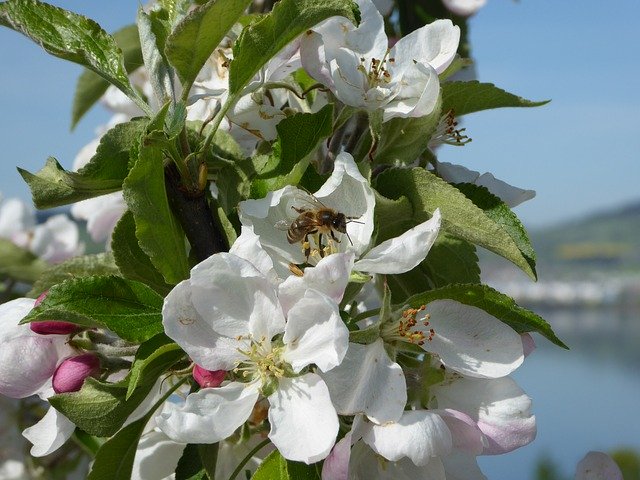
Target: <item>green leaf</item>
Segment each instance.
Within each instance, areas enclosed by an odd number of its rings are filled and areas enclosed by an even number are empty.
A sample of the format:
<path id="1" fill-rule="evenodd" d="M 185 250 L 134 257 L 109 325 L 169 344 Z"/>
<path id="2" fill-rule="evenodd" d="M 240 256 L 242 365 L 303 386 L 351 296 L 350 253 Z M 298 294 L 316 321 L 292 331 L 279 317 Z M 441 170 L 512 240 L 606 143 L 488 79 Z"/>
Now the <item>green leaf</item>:
<path id="1" fill-rule="evenodd" d="M 425 260 L 409 272 L 398 275 L 390 275 L 386 277 L 393 295 L 393 302 L 398 303 L 404 301 L 409 297 L 424 291 L 442 287 L 454 283 L 480 283 L 480 270 L 475 248 L 472 244 L 441 231 Z"/>
<path id="2" fill-rule="evenodd" d="M 402 163 L 403 164 L 412 163 L 426 150 L 440 119 L 442 102 L 440 97 L 434 109 L 429 115 L 416 118 L 394 118 L 382 124 L 382 128 L 379 142 L 377 146 L 374 158 L 374 164 L 378 165 Z"/>
<path id="3" fill-rule="evenodd" d="M 140 148 L 138 157 L 123 185 L 123 194 L 128 206 L 134 217 L 136 226 L 136 236 L 141 249 L 146 253 L 157 270 L 161 273 L 168 284 L 174 285 L 189 276 L 189 265 L 186 252 L 185 237 L 179 224 L 170 209 L 165 188 L 164 163 L 164 157 L 161 149 L 155 146 L 144 146 Z"/>
<path id="4" fill-rule="evenodd" d="M 66 321 L 88 327 L 103 327 L 111 330 L 123 339 L 133 342 L 143 342 L 163 331 L 161 313 L 163 298 L 144 284 L 114 276 L 91 276 L 71 279 L 52 287 L 41 304 L 33 309 L 20 323 L 27 323 L 32 321 L 55 320 Z"/>
<path id="5" fill-rule="evenodd" d="M 313 152 L 321 141 L 332 133 L 333 105 L 329 104 L 316 113 L 297 113 L 282 120 L 276 127 L 278 134 L 278 141 L 274 146 L 274 151 L 251 184 L 251 197 L 256 198 L 262 198 L 270 191 L 277 190 L 287 185 L 293 185 L 297 184 L 308 166 L 308 155 Z"/>
<path id="6" fill-rule="evenodd" d="M 89 434 L 104 437 L 112 436 L 120 429 L 127 418 L 147 396 L 154 384 L 141 385 L 129 399 L 125 400 L 127 389 L 126 383 L 122 382 L 115 384 L 102 382 L 88 377 L 80 391 L 55 395 L 48 399 L 52 406 L 62 413 L 77 426 Z"/>
<path id="7" fill-rule="evenodd" d="M 141 436 L 149 420 L 149 416 L 145 416 L 122 429 L 106 442 L 99 449 L 86 480 L 130 480 L 133 466 L 138 444 Z"/>
<path id="8" fill-rule="evenodd" d="M 62 263 L 50 266 L 45 270 L 34 284 L 28 295 L 37 296 L 55 285 L 71 279 L 92 276 L 120 275 L 111 253 L 100 253 L 98 254 L 81 256 L 72 258 Z"/>
<path id="9" fill-rule="evenodd" d="M 193 444 L 187 444 L 179 461 L 175 473 L 176 480 L 209 480 L 206 471 L 202 465 L 199 449 L 198 450 L 199 445 Z"/>
<path id="10" fill-rule="evenodd" d="M 456 188 L 424 169 L 418 167 L 410 169 L 394 168 L 386 170 L 377 177 L 376 187 L 379 192 L 389 198 L 394 199 L 406 196 L 413 206 L 415 226 L 431 217 L 436 208 L 440 208 L 442 215 L 442 230 L 462 239 L 483 247 L 511 261 L 531 277 L 536 278 L 527 258 L 523 254 L 518 245 L 502 224 L 498 223 L 470 200 Z"/>
<path id="11" fill-rule="evenodd" d="M 164 295 L 168 293 L 172 287 L 165 282 L 163 277 L 160 273 L 153 265 L 147 254 L 140 248 L 135 233 L 136 227 L 132 212 L 128 211 L 120 218 L 117 224 L 112 235 L 111 246 L 115 263 L 120 273 L 126 278 L 144 283 L 152 288 L 157 292 Z"/>
<path id="12" fill-rule="evenodd" d="M 85 69 L 78 79 L 72 107 L 72 121 L 71 128 L 73 129 L 79 121 L 102 96 L 106 91 L 110 83 L 99 75 L 90 70 Z M 113 38 L 123 54 L 125 68 L 128 73 L 132 72 L 143 65 L 142 55 L 138 30 L 136 25 L 129 25 L 117 31 L 113 34 Z"/>
<path id="13" fill-rule="evenodd" d="M 526 231 L 524 227 L 518 218 L 508 206 L 498 197 L 492 194 L 486 187 L 466 183 L 454 185 L 462 192 L 477 206 L 483 210 L 488 217 L 501 226 L 509 235 L 517 246 L 535 274 L 536 256 Z"/>
<path id="14" fill-rule="evenodd" d="M 307 465 L 303 463 L 288 461 L 275 449 L 263 461 L 250 480 L 320 480 L 319 464 Z"/>
<path id="15" fill-rule="evenodd" d="M 455 82 L 447 82 L 442 85 L 442 111 L 447 112 L 453 109 L 454 115 L 459 116 L 483 110 L 507 107 L 532 107 L 541 106 L 547 104 L 550 100 L 540 101 L 531 101 L 507 92 L 490 83 L 481 83 L 475 80 L 466 82 L 461 81 Z"/>
<path id="16" fill-rule="evenodd" d="M 129 172 L 129 161 L 131 148 L 138 144 L 146 126 L 146 121 L 139 119 L 117 125 L 107 132 L 101 139 L 95 155 L 91 158 L 90 162 L 77 172 L 66 171 L 54 158 L 50 157 L 43 168 L 35 174 L 29 172 L 20 168 L 18 170 L 30 188 L 34 204 L 40 209 L 44 209 L 68 204 L 120 190 L 124 180 Z"/>
<path id="17" fill-rule="evenodd" d="M 165 52 L 170 62 L 174 66 L 183 86 L 185 92 L 189 91 L 196 77 L 214 50 L 221 42 L 227 33 L 244 12 L 252 0 L 211 0 L 192 11 L 177 25 L 167 40 Z"/>
<path id="18" fill-rule="evenodd" d="M 130 84 L 124 65 L 122 52 L 113 38 L 108 34 L 95 22 L 85 17 L 36 0 L 7 0 L 0 11 L 0 19 L 2 23 L 32 39 L 49 53 L 60 58 L 82 65 L 92 70 L 125 93 L 145 112 L 149 112 L 149 108 Z"/>
<path id="19" fill-rule="evenodd" d="M 185 356 L 181 348 L 163 333 L 160 333 L 141 344 L 136 353 L 129 375 L 129 381 L 126 399 L 130 398 L 137 387 L 143 384 L 153 383 L 169 368 Z"/>
<path id="20" fill-rule="evenodd" d="M 18 246 L 9 240 L 0 238 L 0 276 L 7 276 L 18 281 L 22 281 L 30 283 L 35 282 L 49 266 L 46 262 L 42 260 L 29 251 Z"/>
<path id="21" fill-rule="evenodd" d="M 161 10 L 148 14 L 139 6 L 137 18 L 138 27 L 140 34 L 140 41 L 144 62 L 152 89 L 158 103 L 162 105 L 169 101 L 174 99 L 173 71 L 164 55 L 164 46 L 167 34 L 168 22 L 160 17 L 161 13 L 167 14 Z"/>
<path id="22" fill-rule="evenodd" d="M 405 302 L 409 305 L 416 308 L 421 305 L 440 299 L 452 299 L 464 304 L 479 308 L 494 316 L 513 328 L 517 333 L 538 332 L 555 344 L 564 348 L 568 348 L 555 334 L 549 324 L 540 316 L 517 305 L 513 299 L 485 285 L 471 284 L 469 285 L 452 285 L 417 295 L 412 297 Z"/>
<path id="23" fill-rule="evenodd" d="M 327 18 L 334 16 L 342 16 L 356 23 L 359 19 L 359 11 L 355 3 L 349 0 L 324 0 L 320 3 L 316 0 L 280 0 L 274 7 L 272 11 L 260 20 L 246 27 L 234 45 L 234 58 L 230 65 L 229 80 L 230 97 L 239 94 L 259 70 L 275 55 L 298 36 Z"/>

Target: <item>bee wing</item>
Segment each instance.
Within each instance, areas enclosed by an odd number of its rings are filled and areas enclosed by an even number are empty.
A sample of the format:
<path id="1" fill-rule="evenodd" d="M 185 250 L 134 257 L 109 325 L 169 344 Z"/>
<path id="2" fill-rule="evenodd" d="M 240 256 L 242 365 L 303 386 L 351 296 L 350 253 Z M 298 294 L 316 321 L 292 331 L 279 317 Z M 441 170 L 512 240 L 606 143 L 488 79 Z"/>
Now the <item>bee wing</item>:
<path id="1" fill-rule="evenodd" d="M 283 220 L 279 220 L 281 221 L 276 222 L 274 226 L 274 227 L 279 230 L 284 231 L 290 230 L 289 229 L 291 225 L 291 221 Z"/>
<path id="2" fill-rule="evenodd" d="M 295 201 L 296 206 L 299 208 L 312 209 L 316 210 L 322 208 L 327 208 L 323 203 L 312 194 L 305 190 L 299 190 L 294 193 L 293 197 Z"/>

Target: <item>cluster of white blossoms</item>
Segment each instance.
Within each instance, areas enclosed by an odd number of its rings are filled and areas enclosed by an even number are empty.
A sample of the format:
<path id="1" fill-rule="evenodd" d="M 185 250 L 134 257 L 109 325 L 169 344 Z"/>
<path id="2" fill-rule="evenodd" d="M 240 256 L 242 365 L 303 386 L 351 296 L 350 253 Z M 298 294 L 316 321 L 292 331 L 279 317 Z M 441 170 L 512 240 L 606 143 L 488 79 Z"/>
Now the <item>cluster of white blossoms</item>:
<path id="1" fill-rule="evenodd" d="M 389 239 L 378 214 L 389 200 L 372 188 L 375 168 L 408 168 L 415 157 L 382 165 L 357 164 L 338 134 L 338 148 L 320 145 L 331 152 L 331 173 L 314 193 L 295 186 L 300 178 L 257 199 L 247 194 L 217 218 L 228 221 L 230 251 L 212 254 L 187 272 L 160 272 L 161 260 L 144 249 L 137 218 L 125 259 L 112 255 L 122 276 L 112 275 L 114 266 L 86 275 L 96 283 L 106 278 L 127 284 L 113 295 L 126 304 L 129 287 L 141 296 L 143 315 L 157 321 L 140 337 L 123 335 L 112 325 L 99 322 L 101 313 L 59 308 L 69 322 L 52 320 L 19 323 L 47 298 L 19 298 L 0 304 L 0 394 L 16 399 L 37 397 L 56 406 L 53 395 L 78 393 L 88 384 L 127 386 L 127 402 L 149 375 L 144 398 L 111 433 L 145 417 L 132 469 L 132 479 L 171 479 L 188 445 L 219 444 L 215 475 L 225 479 L 245 468 L 253 471 L 271 448 L 288 461 L 322 464 L 322 480 L 392 479 L 485 480 L 476 457 L 508 453 L 533 441 L 537 429 L 529 398 L 510 376 L 535 348 L 533 339 L 483 309 L 438 294 L 421 304 L 412 297 L 393 305 L 387 279 L 407 273 L 424 263 L 451 218 L 445 200 L 436 208 L 413 212 L 429 219 L 421 223 L 405 219 L 412 227 Z M 443 143 L 464 144 L 469 140 L 457 129 L 453 111 L 440 112 L 442 74 L 454 63 L 460 40 L 460 28 L 448 20 L 437 20 L 394 42 L 385 35 L 385 17 L 394 8 L 391 0 L 357 0 L 362 19 L 357 26 L 344 17 L 332 17 L 305 31 L 265 64 L 236 97 L 230 94 L 230 69 L 240 28 L 233 27 L 212 54 L 185 95 L 186 123 L 183 141 L 188 144 L 187 127 L 202 134 L 209 123 L 225 131 L 238 144 L 239 157 L 265 151 L 280 134 L 276 125 L 296 113 L 314 113 L 331 102 L 344 107 L 335 117 L 354 115 L 334 130 L 368 117 L 374 152 L 376 128 L 430 115 L 441 121 L 423 145 L 434 148 Z M 0 235 L 53 263 L 81 253 L 76 225 L 56 215 L 38 227 L 29 208 L 14 199 L 0 205 Z M 473 184 L 486 188 L 511 208 L 533 197 L 535 192 L 511 186 L 491 176 L 432 159 L 430 172 L 414 169 L 441 184 Z M 94 241 L 108 240 L 128 206 L 120 191 L 74 203 L 71 214 L 84 221 Z M 71 411 L 50 407 L 40 421 L 22 431 L 35 457 L 47 456 L 62 447 L 76 429 Z M 113 127 L 145 114 L 137 104 L 112 85 L 101 100 L 114 115 L 77 157 L 74 167 L 78 171 L 99 155 L 100 139 Z M 155 340 L 167 341 L 180 355 L 159 374 L 140 352 Z M 162 110 L 146 70 L 142 67 L 129 76 L 134 87 L 145 96 L 151 113 Z M 471 16 L 486 0 L 441 0 L 454 15 Z M 209 198 L 206 182 L 225 178 L 202 160 L 198 195 Z M 0 480 L 5 469 L 22 476 L 25 469 L 12 450 L 0 458 Z M 612 468 L 606 459 L 591 453 L 579 467 L 585 472 Z M 292 80 L 295 71 L 318 83 L 301 92 L 302 84 Z M 139 260 L 140 275 L 121 268 L 127 260 Z M 193 247 L 188 266 L 205 257 Z M 417 285 L 417 291 L 432 293 L 436 285 Z M 112 316 L 137 317 L 125 308 Z M 176 249 L 187 248 L 180 230 Z"/>
<path id="2" fill-rule="evenodd" d="M 350 341 L 349 331 L 340 316 L 340 304 L 350 278 L 364 274 L 403 273 L 424 260 L 439 231 L 440 217 L 438 212 L 428 221 L 371 249 L 375 194 L 348 153 L 338 155 L 333 174 L 313 196 L 290 186 L 269 194 L 266 198 L 242 202 L 239 211 L 244 230 L 228 253 L 215 254 L 192 269 L 190 278 L 177 285 L 165 299 L 163 314 L 164 331 L 187 352 L 195 364 L 209 371 L 225 371 L 222 383 L 188 394 L 182 403 L 170 404 L 156 420 L 159 429 L 178 443 L 213 443 L 226 439 L 251 418 L 252 428 L 261 431 L 258 411 L 266 411 L 270 440 L 286 459 L 311 463 L 325 459 L 325 478 L 347 478 L 342 472 L 351 472 L 349 478 L 413 478 L 414 473 L 443 479 L 460 469 L 478 471 L 475 456 L 508 452 L 532 441 L 536 430 L 529 399 L 508 375 L 520 365 L 532 344 L 529 335 L 522 337 L 504 323 L 481 310 L 452 300 L 436 300 L 415 310 L 408 307 L 369 319 L 368 339 Z M 295 220 L 295 207 L 303 207 L 306 202 L 320 202 L 330 209 L 351 208 L 345 234 L 319 245 L 310 239 L 312 253 L 303 272 L 288 268 L 307 261 L 299 243 L 289 244 L 286 233 L 274 227 L 280 222 Z M 430 385 L 412 385 L 408 379 L 417 373 L 400 364 L 403 352 L 417 352 L 432 373 Z"/>

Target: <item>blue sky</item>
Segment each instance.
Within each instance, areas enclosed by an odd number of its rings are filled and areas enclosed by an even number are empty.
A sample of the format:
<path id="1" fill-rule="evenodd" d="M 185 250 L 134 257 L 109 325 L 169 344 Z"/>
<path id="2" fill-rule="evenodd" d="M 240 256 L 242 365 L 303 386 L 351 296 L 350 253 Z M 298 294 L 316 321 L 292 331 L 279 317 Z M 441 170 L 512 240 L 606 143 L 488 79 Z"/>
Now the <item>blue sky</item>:
<path id="1" fill-rule="evenodd" d="M 509 91 L 531 99 L 553 99 L 549 106 L 533 109 L 505 109 L 472 114 L 463 121 L 473 142 L 465 147 L 442 149 L 439 159 L 462 164 L 475 170 L 492 172 L 495 176 L 515 185 L 537 190 L 539 196 L 515 210 L 528 226 L 539 226 L 586 214 L 640 199 L 640 90 L 638 86 L 640 51 L 640 31 L 635 23 L 640 16 L 640 2 L 633 0 L 602 1 L 598 0 L 491 0 L 471 22 L 471 38 L 480 80 L 493 83 Z M 77 151 L 94 137 L 94 129 L 109 117 L 98 107 L 84 118 L 73 133 L 69 128 L 72 96 L 80 67 L 49 56 L 22 36 L 7 29 L 0 29 L 0 156 L 0 190 L 5 197 L 18 196 L 29 199 L 28 189 L 15 170 L 16 164 L 33 172 L 41 167 L 49 155 L 54 156 L 69 169 Z M 110 32 L 134 20 L 138 2 L 119 0 L 106 2 L 79 0 L 53 1 L 54 4 L 91 16 Z"/>

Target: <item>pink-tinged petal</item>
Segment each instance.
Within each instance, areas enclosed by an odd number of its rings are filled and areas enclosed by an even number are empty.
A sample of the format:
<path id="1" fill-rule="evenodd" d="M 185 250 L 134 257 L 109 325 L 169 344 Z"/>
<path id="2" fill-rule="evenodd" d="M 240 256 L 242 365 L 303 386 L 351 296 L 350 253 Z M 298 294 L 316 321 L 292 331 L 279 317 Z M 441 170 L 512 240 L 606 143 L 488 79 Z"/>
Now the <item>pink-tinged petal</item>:
<path id="1" fill-rule="evenodd" d="M 150 431 L 142 436 L 137 447 L 131 476 L 131 480 L 163 479 L 167 479 L 171 478 L 176 469 L 178 462 L 182 455 L 186 445 L 181 443 L 177 443 L 168 438 L 164 433 L 156 431 Z"/>
<path id="2" fill-rule="evenodd" d="M 269 422 L 271 426 L 269 437 L 284 458 L 309 464 L 322 460 L 329 454 L 335 442 L 339 427 L 338 417 L 331 401 L 328 390 L 323 380 L 317 374 L 309 373 L 300 377 L 280 379 L 278 389 L 268 399 L 270 404 L 269 415 Z"/>
<path id="3" fill-rule="evenodd" d="M 351 432 L 349 432 L 339 441 L 335 445 L 332 450 L 323 463 L 321 478 L 323 480 L 348 480 L 349 476 L 349 465 L 351 450 Z"/>
<path id="4" fill-rule="evenodd" d="M 352 251 L 359 255 L 369 247 L 374 226 L 373 219 L 375 204 L 375 195 L 368 181 L 362 176 L 352 156 L 346 152 L 342 152 L 336 158 L 332 174 L 322 187 L 314 195 L 327 206 L 336 210 L 350 217 L 354 217 L 354 221 L 347 224 L 347 231 L 352 242 L 352 246 L 347 238 L 342 238 L 340 245 L 341 249 Z"/>
<path id="5" fill-rule="evenodd" d="M 193 376 L 195 381 L 199 384 L 201 388 L 212 388 L 220 386 L 223 381 L 225 377 L 227 372 L 224 370 L 219 370 L 213 371 L 207 370 L 202 367 L 195 365 L 193 369 Z"/>
<path id="6" fill-rule="evenodd" d="M 30 454 L 35 457 L 40 457 L 48 455 L 62 446 L 71 436 L 75 430 L 75 425 L 61 413 L 56 410 L 51 406 L 45 415 L 39 422 L 23 431 L 23 436 L 34 445 L 30 450 Z"/>
<path id="7" fill-rule="evenodd" d="M 591 451 L 577 465 L 575 480 L 623 480 L 622 472 L 618 466 L 611 457 L 606 454 L 601 452 Z"/>
<path id="8" fill-rule="evenodd" d="M 448 408 L 464 412 L 474 419 L 485 436 L 488 444 L 482 454 L 490 455 L 506 453 L 528 444 L 534 440 L 536 435 L 536 426 L 535 417 L 531 412 L 531 400 L 510 377 L 505 377 L 496 379 L 485 379 L 459 378 L 445 384 L 432 386 L 431 391 L 437 400 L 439 408 Z"/>
<path id="9" fill-rule="evenodd" d="M 439 75 L 448 67 L 455 57 L 460 39 L 460 29 L 449 20 L 438 20 L 414 31 L 399 40 L 395 45 L 390 54 L 390 58 L 395 58 L 397 64 L 410 64 L 414 62 L 431 65 Z"/>
<path id="10" fill-rule="evenodd" d="M 441 220 L 440 210 L 436 209 L 431 219 L 416 226 L 397 237 L 388 240 L 375 247 L 354 264 L 354 269 L 365 272 L 385 274 L 398 274 L 406 272 L 412 269 L 425 259 L 439 232 Z"/>
<path id="11" fill-rule="evenodd" d="M 422 348 L 438 355 L 445 366 L 468 376 L 487 378 L 495 378 L 507 375 L 520 366 L 524 359 L 522 339 L 512 328 L 481 309 L 452 300 L 436 300 L 427 305 L 426 312 L 430 317 L 427 325 L 421 322 L 414 328 L 423 330 L 426 336 L 430 336 L 430 328 L 435 331 L 430 341 L 426 341 Z"/>
<path id="12" fill-rule="evenodd" d="M 441 458 L 446 474 L 446 480 L 488 480 L 486 476 L 481 471 L 477 463 L 476 456 L 465 452 L 455 451 L 448 455 Z"/>
<path id="13" fill-rule="evenodd" d="M 64 360 L 57 368 L 53 375 L 52 384 L 56 394 L 80 391 L 87 377 L 96 377 L 100 371 L 100 360 L 95 354 L 89 353 L 85 353 Z"/>
<path id="14" fill-rule="evenodd" d="M 0 305 L 0 362 L 0 394 L 15 398 L 24 398 L 38 393 L 47 386 L 60 360 L 69 354 L 71 350 L 66 344 L 66 337 L 54 335 L 42 336 L 32 332 L 28 325 L 18 325 L 19 321 L 30 312 L 35 302 L 33 299 L 20 298 Z"/>
<path id="15" fill-rule="evenodd" d="M 457 15 L 464 16 L 469 16 L 475 14 L 481 7 L 485 5 L 486 0 L 442 0 L 445 7 L 453 13 Z"/>
<path id="16" fill-rule="evenodd" d="M 228 253 L 217 253 L 192 268 L 189 283 L 191 290 L 191 301 L 195 309 L 214 332 L 232 338 L 250 334 L 255 338 L 265 338 L 269 340 L 276 334 L 283 332 L 285 320 L 274 287 L 251 263 L 244 259 Z"/>
<path id="17" fill-rule="evenodd" d="M 285 344 L 283 359 L 288 362 L 296 373 L 301 371 L 305 367 L 313 363 L 324 372 L 332 369 L 341 363 L 347 350 L 349 333 L 339 314 L 338 305 L 327 296 L 314 290 L 307 290 L 305 296 L 293 306 L 289 312 L 283 340 Z"/>
<path id="18" fill-rule="evenodd" d="M 529 333 L 524 333 L 520 335 L 522 340 L 523 346 L 523 351 L 525 358 L 529 356 L 535 350 L 536 346 L 535 341 L 531 334 Z"/>
<path id="19" fill-rule="evenodd" d="M 191 286 L 189 280 L 185 280 L 174 287 L 164 300 L 163 311 L 163 324 L 166 334 L 180 345 L 183 350 L 198 364 L 209 370 L 231 370 L 245 357 L 238 351 L 238 347 L 243 344 L 232 338 L 222 336 L 213 331 L 211 323 L 207 321 L 197 312 L 192 303 L 191 296 Z"/>
<path id="20" fill-rule="evenodd" d="M 385 350 L 382 339 L 378 339 L 375 343 L 364 345 L 350 343 L 347 353 L 342 363 L 337 367 L 323 375 L 338 413 L 345 415 L 351 415 L 363 413 L 373 421 L 379 424 L 399 420 L 405 408 L 407 397 L 405 377 L 400 366 L 391 360 Z"/>
<path id="21" fill-rule="evenodd" d="M 180 406 L 172 403 L 167 403 L 163 412 L 156 417 L 157 426 L 168 436 L 176 442 L 185 443 L 215 443 L 228 437 L 250 417 L 259 395 L 257 383 L 247 384 L 233 382 L 224 386 L 213 389 L 204 389 L 188 395 L 185 403 Z"/>
<path id="22" fill-rule="evenodd" d="M 444 420 L 436 413 L 426 410 L 416 410 L 414 411 L 405 411 L 398 422 L 381 425 L 375 425 L 363 437 L 363 441 L 371 447 L 375 452 L 392 461 L 398 461 L 406 456 L 416 465 L 421 466 L 427 465 L 432 457 L 437 457 L 448 454 L 452 448 L 452 439 L 451 434 Z"/>
<path id="23" fill-rule="evenodd" d="M 337 253 L 321 259 L 315 267 L 305 267 L 304 276 L 300 277 L 292 275 L 278 286 L 278 296 L 283 309 L 286 314 L 293 305 L 303 297 L 308 289 L 313 289 L 330 297 L 334 302 L 338 303 L 342 300 L 345 289 L 349 281 L 349 277 L 354 263 L 354 253 Z"/>
<path id="24" fill-rule="evenodd" d="M 439 413 L 451 432 L 453 444 L 454 448 L 465 452 L 475 456 L 480 455 L 485 447 L 485 440 L 482 432 L 474 420 L 465 413 L 450 409 L 432 410 L 432 411 Z"/>
<path id="25" fill-rule="evenodd" d="M 29 328 L 35 333 L 41 335 L 67 335 L 79 331 L 81 327 L 72 323 L 61 321 L 39 321 L 29 323 Z"/>

